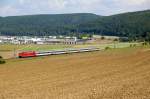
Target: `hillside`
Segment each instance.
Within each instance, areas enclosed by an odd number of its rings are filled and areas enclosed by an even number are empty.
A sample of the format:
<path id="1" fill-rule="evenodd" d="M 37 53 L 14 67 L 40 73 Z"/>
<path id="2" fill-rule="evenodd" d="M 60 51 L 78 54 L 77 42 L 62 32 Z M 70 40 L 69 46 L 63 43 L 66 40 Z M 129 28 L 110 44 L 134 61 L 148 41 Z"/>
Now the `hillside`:
<path id="1" fill-rule="evenodd" d="M 80 13 L 82 14 L 61 14 L 43 15 L 35 15 L 17 16 L 3 17 L 0 21 L 0 32 L 5 35 L 55 35 L 60 34 L 65 35 L 65 34 L 70 32 L 73 29 L 75 29 L 75 27 L 77 24 L 86 23 L 92 21 L 93 21 L 99 18 L 99 16 L 94 14 L 84 13 Z"/>
<path id="2" fill-rule="evenodd" d="M 92 33 L 106 35 L 128 36 L 132 39 L 142 38 L 146 37 L 146 33 L 150 31 L 150 10 L 145 10 L 147 11 L 142 11 L 126 13 L 116 15 L 108 16 L 101 16 L 93 14 L 87 13 L 69 14 L 65 14 L 45 15 L 34 15 L 18 16 L 4 17 L 0 18 L 0 33 L 4 35 L 75 35 L 78 33 L 76 32 L 83 33 Z"/>
<path id="3" fill-rule="evenodd" d="M 128 36 L 132 38 L 133 39 L 135 39 L 139 37 L 142 37 L 146 34 L 143 34 L 150 31 L 150 10 L 148 10 L 146 11 L 133 12 L 121 14 L 110 16 L 102 17 L 92 22 L 90 22 L 86 24 L 80 24 L 80 26 L 79 26 L 81 30 L 82 31 L 89 32 L 90 34 L 91 30 L 93 32 L 100 34 L 107 35 L 113 35 L 124 36 Z M 86 31 L 89 30 L 90 30 L 90 31 Z"/>

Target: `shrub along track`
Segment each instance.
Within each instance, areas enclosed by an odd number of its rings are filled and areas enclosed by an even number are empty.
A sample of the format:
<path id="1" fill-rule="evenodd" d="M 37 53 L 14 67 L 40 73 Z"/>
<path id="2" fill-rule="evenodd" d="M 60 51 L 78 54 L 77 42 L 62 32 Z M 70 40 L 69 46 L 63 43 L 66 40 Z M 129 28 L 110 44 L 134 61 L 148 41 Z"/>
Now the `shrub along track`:
<path id="1" fill-rule="evenodd" d="M 54 56 L 44 57 L 25 59 L 16 59 L 10 60 L 5 64 L 0 66 L 0 99 L 59 99 L 143 99 L 141 98 L 150 99 L 150 51 L 142 51 L 146 49 L 137 48 L 139 49 L 123 49 L 113 50 L 102 52 L 82 53 L 78 54 L 66 55 Z"/>

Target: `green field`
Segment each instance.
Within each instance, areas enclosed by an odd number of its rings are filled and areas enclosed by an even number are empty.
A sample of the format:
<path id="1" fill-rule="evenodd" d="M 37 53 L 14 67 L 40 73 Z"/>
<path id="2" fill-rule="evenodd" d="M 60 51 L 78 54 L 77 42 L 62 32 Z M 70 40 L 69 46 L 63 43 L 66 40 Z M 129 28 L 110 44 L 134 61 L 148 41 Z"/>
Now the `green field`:
<path id="1" fill-rule="evenodd" d="M 140 46 L 140 43 L 130 43 L 126 42 L 128 43 L 118 43 L 104 44 L 92 44 L 78 45 L 73 46 L 77 48 L 88 47 L 97 47 L 101 49 L 105 49 L 106 47 L 113 48 L 123 48 L 130 47 L 130 45 L 133 45 Z"/>
<path id="2" fill-rule="evenodd" d="M 34 45 L 36 44 L 28 45 L 20 45 L 6 44 L 0 45 L 0 56 L 3 56 L 5 59 L 12 58 L 16 57 L 18 52 L 25 51 L 41 51 L 56 50 L 62 50 L 72 48 L 83 48 L 92 47 L 96 47 L 101 49 L 105 49 L 106 47 L 113 48 L 122 48 L 131 47 L 129 46 L 134 45 L 138 46 L 141 44 L 137 43 L 115 43 L 115 44 L 113 43 L 111 44 L 90 44 L 74 45 Z"/>
<path id="3" fill-rule="evenodd" d="M 76 45 L 38 45 L 34 44 L 30 45 L 20 45 L 6 44 L 0 45 L 0 50 L 1 52 L 8 51 L 18 50 L 19 51 L 28 51 L 35 50 L 33 51 L 48 50 L 56 50 L 70 48 L 78 48 L 93 47 L 97 47 L 103 49 L 106 47 L 115 48 L 113 47 L 117 48 L 121 48 L 130 47 L 131 44 L 134 45 L 134 44 L 139 45 L 138 43 L 115 43 L 117 44 L 90 44 Z"/>
<path id="4" fill-rule="evenodd" d="M 67 48 L 70 48 L 72 46 L 68 45 L 34 45 L 36 44 L 28 45 L 16 45 L 10 44 L 6 44 L 4 45 L 0 45 L 0 51 L 11 51 L 16 50 L 23 51 L 36 50 L 34 51 L 47 50 L 61 49 Z"/>

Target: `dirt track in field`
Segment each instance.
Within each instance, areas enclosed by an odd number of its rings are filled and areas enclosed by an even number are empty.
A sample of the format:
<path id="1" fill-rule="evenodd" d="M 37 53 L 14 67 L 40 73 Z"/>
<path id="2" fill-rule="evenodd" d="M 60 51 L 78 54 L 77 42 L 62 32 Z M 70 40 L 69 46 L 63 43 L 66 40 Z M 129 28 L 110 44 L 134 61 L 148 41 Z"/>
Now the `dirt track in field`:
<path id="1" fill-rule="evenodd" d="M 77 54 L 56 56 L 44 57 L 29 59 L 10 60 L 4 65 L 0 65 L 0 99 L 150 99 L 150 50 L 140 49 L 135 50 L 131 49 L 129 50 L 119 50 L 102 52 L 98 52 Z"/>

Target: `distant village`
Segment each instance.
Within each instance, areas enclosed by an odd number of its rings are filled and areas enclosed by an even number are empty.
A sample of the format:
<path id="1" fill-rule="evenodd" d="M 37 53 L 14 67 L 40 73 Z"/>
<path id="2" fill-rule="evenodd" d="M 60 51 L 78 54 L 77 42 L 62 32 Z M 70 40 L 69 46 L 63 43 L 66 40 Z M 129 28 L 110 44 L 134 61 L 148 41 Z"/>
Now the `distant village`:
<path id="1" fill-rule="evenodd" d="M 115 40 L 119 40 L 122 38 L 115 36 L 106 36 L 94 35 L 91 37 L 84 37 L 80 38 L 73 36 L 75 37 L 65 36 L 36 36 L 32 37 L 28 36 L 0 36 L 0 44 L 19 44 L 17 45 L 26 44 L 66 44 L 66 45 L 81 44 L 90 43 L 96 41 L 102 42 L 102 41 L 106 40 L 108 44 L 108 40 L 109 41 L 111 42 Z M 126 39 L 128 38 L 123 38 Z"/>
<path id="2" fill-rule="evenodd" d="M 89 38 L 85 39 L 78 39 L 77 37 L 61 36 L 42 36 L 38 37 L 22 36 L 0 36 L 0 44 L 82 44 L 88 40 L 89 40 Z"/>

